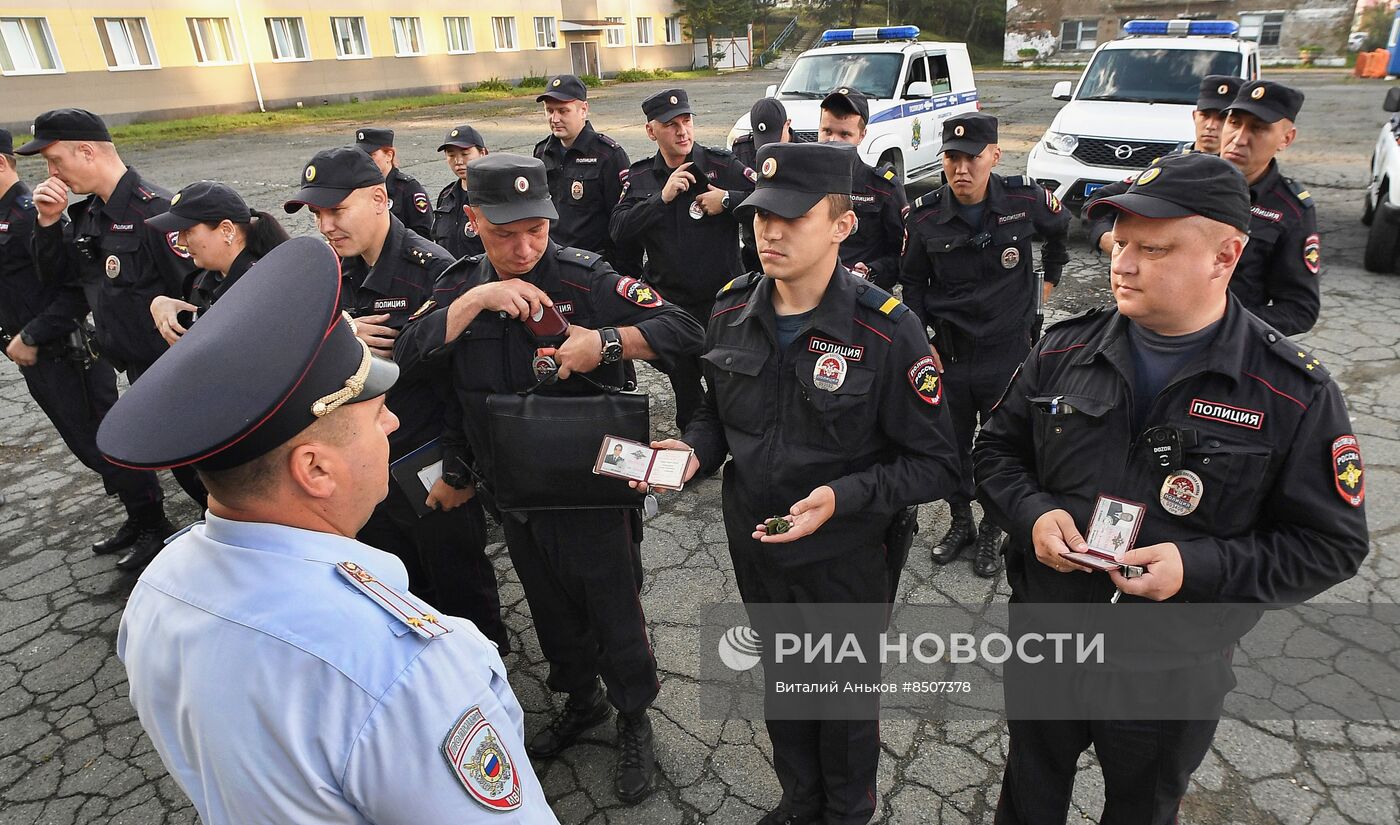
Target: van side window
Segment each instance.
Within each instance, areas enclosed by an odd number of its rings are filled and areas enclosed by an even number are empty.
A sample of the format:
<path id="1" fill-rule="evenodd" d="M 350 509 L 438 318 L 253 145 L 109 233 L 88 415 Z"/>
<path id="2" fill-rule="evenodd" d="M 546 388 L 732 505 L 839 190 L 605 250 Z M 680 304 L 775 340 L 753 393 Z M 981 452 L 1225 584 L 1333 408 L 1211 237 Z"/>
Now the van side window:
<path id="1" fill-rule="evenodd" d="M 916 82 L 928 81 L 924 55 L 920 54 L 912 57 L 909 63 L 909 68 L 903 89 L 902 97 L 907 97 L 910 85 Z"/>
<path id="2" fill-rule="evenodd" d="M 929 55 L 928 60 L 930 65 L 932 90 L 935 95 L 952 91 L 952 85 L 947 55 Z"/>

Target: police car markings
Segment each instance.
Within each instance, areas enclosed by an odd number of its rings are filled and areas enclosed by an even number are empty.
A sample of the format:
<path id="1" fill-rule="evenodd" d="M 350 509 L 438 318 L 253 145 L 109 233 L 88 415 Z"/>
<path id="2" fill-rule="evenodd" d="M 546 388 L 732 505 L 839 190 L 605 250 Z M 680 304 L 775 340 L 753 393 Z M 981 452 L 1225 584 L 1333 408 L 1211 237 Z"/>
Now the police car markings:
<path id="1" fill-rule="evenodd" d="M 877 114 L 872 116 L 868 123 L 869 125 L 909 117 L 943 108 L 976 101 L 978 97 L 977 91 L 967 91 L 951 93 L 928 99 L 897 105 L 884 110 Z"/>

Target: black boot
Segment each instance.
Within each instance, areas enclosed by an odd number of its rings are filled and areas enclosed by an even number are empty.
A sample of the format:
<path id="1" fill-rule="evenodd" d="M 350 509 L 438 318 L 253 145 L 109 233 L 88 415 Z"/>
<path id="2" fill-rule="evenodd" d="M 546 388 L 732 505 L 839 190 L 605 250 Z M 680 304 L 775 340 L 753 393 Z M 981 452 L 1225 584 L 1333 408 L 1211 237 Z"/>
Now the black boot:
<path id="1" fill-rule="evenodd" d="M 649 795 L 655 785 L 656 767 L 653 746 L 653 730 L 646 709 L 632 714 L 619 714 L 617 721 L 617 740 L 619 754 L 615 775 L 615 790 L 619 800 L 629 805 L 635 805 Z"/>
<path id="2" fill-rule="evenodd" d="M 112 536 L 91 546 L 92 552 L 97 555 L 111 554 L 131 547 L 139 538 L 143 525 L 157 525 L 167 523 L 162 501 L 140 504 L 125 504 L 127 519 Z"/>
<path id="3" fill-rule="evenodd" d="M 936 564 L 945 565 L 957 559 L 962 552 L 974 542 L 975 537 L 972 513 L 970 504 L 950 504 L 951 522 L 946 533 L 931 552 L 932 559 Z"/>
<path id="4" fill-rule="evenodd" d="M 806 825 L 819 821 L 814 819 L 799 816 L 791 812 L 786 808 L 780 805 L 780 807 L 768 813 L 758 821 L 757 825 Z"/>
<path id="5" fill-rule="evenodd" d="M 529 741 L 526 748 L 528 755 L 534 758 L 545 758 L 555 756 L 573 744 L 582 733 L 602 722 L 610 712 L 610 706 L 601 687 L 595 682 L 590 691 L 571 693 L 563 710 Z"/>
<path id="6" fill-rule="evenodd" d="M 990 578 L 997 576 L 1002 569 L 1003 563 L 1002 547 L 1003 531 L 984 517 L 978 529 L 976 554 L 974 560 L 974 571 L 979 577 Z"/>
<path id="7" fill-rule="evenodd" d="M 175 526 L 162 515 L 159 522 L 140 527 L 136 541 L 131 545 L 130 549 L 116 564 L 117 569 L 126 572 L 138 572 L 151 562 L 163 548 L 166 539 L 177 531 Z"/>

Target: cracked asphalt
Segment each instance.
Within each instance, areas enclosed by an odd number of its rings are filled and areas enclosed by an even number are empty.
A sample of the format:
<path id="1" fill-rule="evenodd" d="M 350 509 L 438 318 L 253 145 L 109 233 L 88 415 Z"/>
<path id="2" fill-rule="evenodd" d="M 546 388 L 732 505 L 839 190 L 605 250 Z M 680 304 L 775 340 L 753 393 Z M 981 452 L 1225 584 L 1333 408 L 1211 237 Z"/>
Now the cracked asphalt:
<path id="1" fill-rule="evenodd" d="M 13 364 L 0 360 L 0 809 L 0 825 L 43 823 L 186 823 L 198 818 L 139 728 L 113 648 L 120 614 L 133 582 L 88 548 L 121 523 L 121 508 L 102 496 L 99 480 L 72 458 L 29 396 Z M 696 617 L 704 604 L 738 600 L 719 518 L 719 481 L 711 480 L 665 499 L 646 533 L 644 599 L 663 685 L 653 716 L 662 778 L 657 792 L 637 808 L 623 807 L 612 794 L 613 729 L 600 726 L 562 757 L 535 765 L 558 817 L 565 823 L 750 823 L 779 800 L 769 743 L 760 723 L 699 719 Z M 1299 341 L 1313 350 L 1344 388 L 1367 462 L 1372 552 L 1357 577 L 1319 598 L 1368 604 L 1400 601 L 1396 493 L 1400 486 L 1400 277 L 1367 273 L 1360 267 L 1365 231 L 1359 221 L 1371 147 L 1381 123 L 1385 85 L 1319 71 L 1272 75 L 1307 92 L 1298 141 L 1281 157 L 1286 173 L 1304 182 L 1317 201 L 1324 256 L 1322 320 Z M 1183 823 L 1393 824 L 1400 820 L 1400 724 L 1314 721 L 1224 723 L 1184 802 Z M 990 820 L 1006 747 L 1005 726 L 996 722 L 884 721 L 877 822 L 976 823 Z M 355 122 L 286 131 L 247 132 L 123 153 L 128 161 L 170 189 L 201 178 L 229 181 L 257 207 L 275 210 L 315 150 L 347 142 Z M 434 193 L 451 178 L 433 149 L 448 128 L 466 120 L 481 128 L 494 150 L 527 151 L 544 132 L 536 104 L 527 100 L 417 111 L 395 122 L 402 165 Z M 978 75 L 984 106 L 1002 118 L 1003 174 L 1022 172 L 1026 153 L 1053 117 L 1050 85 L 1072 75 L 1052 72 L 986 72 Z M 946 524 L 946 508 L 937 502 L 921 508 L 921 531 L 902 581 L 900 599 L 911 604 L 1005 600 L 1007 586 L 976 578 L 965 561 L 935 570 L 927 550 Z M 497 533 L 493 550 L 516 652 L 506 660 L 532 732 L 553 704 L 527 606 Z M 689 83 L 701 142 L 721 145 L 731 123 L 779 74 L 769 71 Z M 599 89 L 593 96 L 593 121 L 638 157 L 649 153 L 638 102 L 663 84 L 647 83 Z M 1073 261 L 1050 308 L 1055 317 L 1107 300 L 1107 261 L 1088 251 L 1076 230 Z M 1102 804 L 1102 789 L 1091 753 L 1082 760 L 1071 819 L 1094 820 Z M 658 435 L 672 434 L 670 388 L 656 374 L 644 369 Z M 171 517 L 184 524 L 200 516 L 167 477 Z M 314 229 L 303 213 L 285 222 L 298 235 Z M 439 760 L 436 740 L 408 759 Z M 32 184 L 42 171 L 28 160 L 20 168 Z"/>

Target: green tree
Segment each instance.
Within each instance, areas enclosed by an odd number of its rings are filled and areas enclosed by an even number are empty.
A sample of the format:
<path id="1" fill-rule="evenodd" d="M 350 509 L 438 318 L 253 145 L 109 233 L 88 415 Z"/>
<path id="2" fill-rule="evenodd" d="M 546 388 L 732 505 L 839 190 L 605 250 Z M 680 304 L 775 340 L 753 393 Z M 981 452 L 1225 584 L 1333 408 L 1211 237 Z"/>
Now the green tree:
<path id="1" fill-rule="evenodd" d="M 685 19 L 687 30 L 693 40 L 703 36 L 706 42 L 707 68 L 713 67 L 715 51 L 715 35 L 718 30 L 728 33 L 745 29 L 751 20 L 754 9 L 752 0 L 678 0 L 677 7 Z"/>

